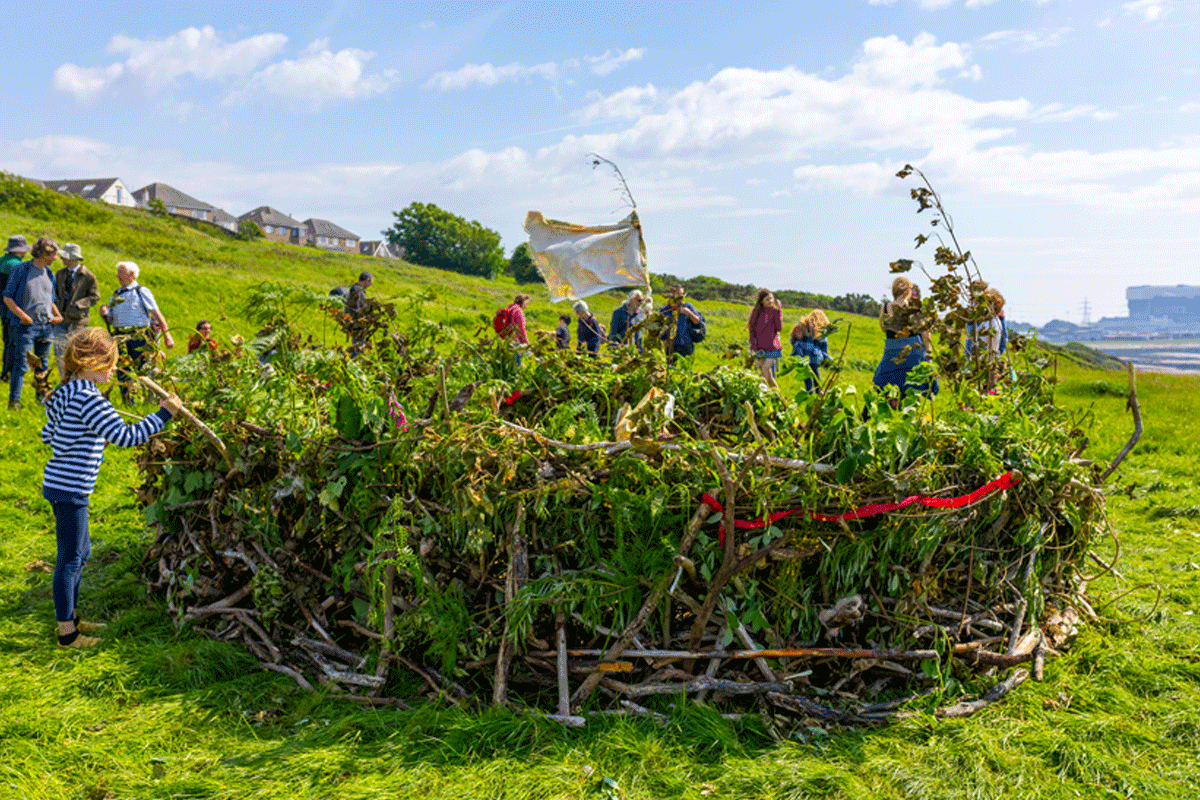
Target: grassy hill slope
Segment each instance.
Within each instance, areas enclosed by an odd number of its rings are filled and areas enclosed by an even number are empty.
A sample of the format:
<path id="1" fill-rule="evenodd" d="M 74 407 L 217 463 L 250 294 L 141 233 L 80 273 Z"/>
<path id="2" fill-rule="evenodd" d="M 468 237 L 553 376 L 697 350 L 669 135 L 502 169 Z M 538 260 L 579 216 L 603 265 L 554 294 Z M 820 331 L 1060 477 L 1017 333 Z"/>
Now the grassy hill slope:
<path id="1" fill-rule="evenodd" d="M 38 441 L 38 409 L 0 416 L 0 750 L 0 798 L 363 798 L 415 796 L 476 798 L 829 797 L 1195 797 L 1200 788 L 1200 558 L 1200 502 L 1194 450 L 1200 431 L 1193 405 L 1200 377 L 1153 375 L 1139 379 L 1147 434 L 1121 471 L 1109 501 L 1115 542 L 1097 556 L 1106 563 L 1122 550 L 1116 572 L 1097 566 L 1092 591 L 1104 622 L 1088 627 L 1068 654 L 1047 664 L 1046 683 L 1024 685 L 1006 702 L 965 720 L 936 720 L 925 707 L 885 730 L 829 733 L 815 726 L 787 742 L 774 742 L 757 718 L 733 723 L 692 704 L 672 709 L 664 697 L 665 726 L 637 719 L 596 720 L 580 732 L 498 710 L 472 716 L 440 705 L 411 712 L 363 709 L 297 691 L 290 680 L 261 670 L 240 646 L 173 630 L 159 599 L 147 596 L 138 565 L 148 539 L 130 488 L 137 480 L 131 452 L 111 447 L 91 506 L 95 553 L 85 579 L 84 606 L 112 620 L 107 643 L 98 653 L 62 652 L 53 644 L 49 573 L 55 553 L 52 515 L 39 490 L 45 451 Z M 407 265 L 277 245 L 231 241 L 217 233 L 136 211 L 103 209 L 100 217 L 60 221 L 0 209 L 0 233 L 46 234 L 81 245 L 106 294 L 116 285 L 111 265 L 123 257 L 138 261 L 173 325 L 189 328 L 198 317 L 213 318 L 218 335 L 253 332 L 242 303 L 249 286 L 265 279 L 326 291 L 368 267 L 378 275 L 373 296 L 399 299 L 426 293 L 422 313 L 468 333 L 521 288 L 504 279 L 492 282 Z M 1122 446 L 1130 430 L 1121 376 L 1059 363 L 1060 396 L 1093 431 L 1088 457 L 1106 461 Z M 831 314 L 846 321 L 830 343 L 836 353 L 846 344 L 845 380 L 865 391 L 882 345 L 875 320 Z M 696 367 L 715 365 L 727 346 L 744 340 L 745 305 L 703 303 L 712 331 Z M 550 330 L 559 311 L 532 291 L 531 326 Z M 307 322 L 314 334 L 341 342 L 340 334 L 315 313 Z M 604 321 L 619 299 L 604 295 L 593 303 Z M 785 394 L 800 389 L 790 375 L 782 381 Z M 789 326 L 799 310 L 786 310 Z"/>

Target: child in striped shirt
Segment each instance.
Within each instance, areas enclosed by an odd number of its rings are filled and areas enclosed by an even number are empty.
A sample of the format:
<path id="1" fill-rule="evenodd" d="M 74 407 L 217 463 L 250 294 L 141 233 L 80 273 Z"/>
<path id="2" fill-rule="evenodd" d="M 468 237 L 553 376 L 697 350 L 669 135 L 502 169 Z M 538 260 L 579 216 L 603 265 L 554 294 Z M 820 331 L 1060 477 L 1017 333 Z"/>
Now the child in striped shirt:
<path id="1" fill-rule="evenodd" d="M 102 461 L 104 447 L 110 442 L 125 447 L 140 445 L 161 429 L 182 404 L 175 394 L 163 400 L 159 410 L 135 424 L 127 425 L 97 387 L 110 382 L 118 357 L 118 347 L 109 334 L 101 328 L 89 327 L 71 337 L 64 353 L 65 382 L 46 399 L 47 422 L 40 436 L 54 451 L 44 471 L 43 496 L 51 503 L 56 519 L 57 557 L 53 580 L 53 589 L 59 645 L 72 648 L 93 647 L 101 640 L 83 634 L 99 632 L 105 625 L 79 621 L 76 608 L 82 572 L 91 552 L 88 524 L 88 504 Z"/>

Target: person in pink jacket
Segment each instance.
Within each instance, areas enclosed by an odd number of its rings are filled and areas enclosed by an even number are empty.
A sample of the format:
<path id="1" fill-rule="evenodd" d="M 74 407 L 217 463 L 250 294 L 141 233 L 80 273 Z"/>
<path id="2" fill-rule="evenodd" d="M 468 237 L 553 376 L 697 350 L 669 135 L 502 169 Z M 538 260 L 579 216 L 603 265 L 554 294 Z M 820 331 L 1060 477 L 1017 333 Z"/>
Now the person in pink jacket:
<path id="1" fill-rule="evenodd" d="M 770 388 L 778 388 L 775 376 L 776 368 L 782 354 L 780 335 L 782 328 L 781 306 L 770 290 L 760 289 L 748 321 L 749 337 L 749 348 L 764 379 Z"/>

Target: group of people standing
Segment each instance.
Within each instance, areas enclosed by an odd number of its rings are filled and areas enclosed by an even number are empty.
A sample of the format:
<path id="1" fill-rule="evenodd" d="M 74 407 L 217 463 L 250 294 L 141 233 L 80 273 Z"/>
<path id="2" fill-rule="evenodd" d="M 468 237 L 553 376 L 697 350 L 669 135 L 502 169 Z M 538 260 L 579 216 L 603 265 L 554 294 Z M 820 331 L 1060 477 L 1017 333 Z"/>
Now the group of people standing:
<path id="1" fill-rule="evenodd" d="M 120 356 L 113 333 L 126 335 L 127 353 L 136 366 L 144 360 L 153 332 L 161 333 L 168 348 L 175 344 L 151 291 L 137 283 L 138 266 L 127 260 L 116 264 L 119 287 L 99 313 L 112 332 L 89 326 L 91 308 L 101 302 L 98 280 L 85 266 L 81 246 L 69 242 L 61 247 L 50 237 L 40 237 L 30 246 L 23 235 L 12 235 L 0 263 L 0 286 L 3 298 L 4 378 L 9 381 L 9 409 L 19 409 L 30 352 L 40 364 L 40 372 L 49 372 L 49 350 L 53 347 L 61 385 L 46 397 L 39 386 L 36 400 L 45 403 L 47 421 L 41 432 L 41 441 L 52 449 L 43 475 L 42 495 L 50 503 L 55 517 L 57 554 L 52 584 L 59 646 L 71 648 L 95 647 L 105 624 L 80 619 L 78 604 L 82 571 L 90 556 L 89 503 L 106 445 L 131 446 L 142 444 L 182 408 L 178 397 L 172 394 L 161 401 L 161 408 L 137 422 L 128 425 L 98 388 L 111 382 Z M 51 265 L 61 257 L 63 266 L 55 272 Z M 127 398 L 128 386 L 122 383 L 122 392 Z"/>
<path id="2" fill-rule="evenodd" d="M 58 374 L 65 378 L 67 371 L 64 357 L 70 338 L 89 326 L 91 310 L 101 299 L 98 282 L 94 274 L 84 266 L 84 256 L 80 245 L 68 243 L 60 247 L 51 237 L 41 237 L 30 246 L 23 235 L 9 236 L 4 256 L 0 263 L 0 287 L 3 293 L 3 378 L 9 382 L 9 409 L 20 409 L 24 380 L 29 368 L 25 353 L 33 353 L 43 372 L 49 370 L 49 353 L 53 346 Z M 116 266 L 118 286 L 107 304 L 100 306 L 99 314 L 114 334 L 125 336 L 126 352 L 135 369 L 143 366 L 153 345 L 153 338 L 161 335 L 166 348 L 175 346 L 167 322 L 149 289 L 138 283 L 139 267 L 132 261 L 120 261 Z M 122 367 L 118 372 L 122 397 L 129 402 L 128 372 Z M 55 272 L 51 265 L 60 258 L 63 266 Z M 39 390 L 36 398 L 39 403 L 44 399 Z"/>
<path id="3" fill-rule="evenodd" d="M 606 341 L 618 346 L 631 345 L 641 351 L 644 345 L 642 331 L 638 326 L 654 313 L 652 300 L 637 288 L 629 293 L 625 300 L 614 310 L 607 330 L 583 299 L 574 302 L 576 351 L 598 359 L 602 343 Z M 682 286 L 676 286 L 666 292 L 667 304 L 659 313 L 665 322 L 672 323 L 663 335 L 668 341 L 668 358 L 672 361 L 675 355 L 690 355 L 695 351 L 696 327 L 703 324 L 702 316 L 691 303 L 685 301 L 686 293 Z M 525 314 L 530 298 L 529 294 L 521 293 L 503 310 L 504 322 L 497 325 L 497 334 L 516 344 L 527 345 L 529 341 Z M 571 315 L 560 313 L 555 334 L 556 348 L 567 351 L 571 344 Z"/>
<path id="4" fill-rule="evenodd" d="M 749 348 L 762 377 L 769 387 L 778 388 L 776 373 L 782 354 L 781 334 L 783 327 L 781 304 L 770 290 L 760 288 L 748 320 Z M 820 366 L 829 359 L 826 331 L 830 323 L 823 310 L 817 309 L 802 317 L 793 327 L 790 333 L 791 356 L 806 360 L 813 376 L 805 378 L 806 391 L 819 390 Z"/>

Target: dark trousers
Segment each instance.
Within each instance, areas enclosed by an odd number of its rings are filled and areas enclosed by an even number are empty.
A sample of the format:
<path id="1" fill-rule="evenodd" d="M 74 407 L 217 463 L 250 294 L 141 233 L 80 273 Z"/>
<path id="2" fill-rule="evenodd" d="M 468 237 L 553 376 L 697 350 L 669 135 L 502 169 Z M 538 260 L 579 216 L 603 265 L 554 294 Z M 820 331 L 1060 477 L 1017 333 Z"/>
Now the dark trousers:
<path id="1" fill-rule="evenodd" d="M 52 589 L 57 621 L 66 622 L 75 619 L 82 571 L 91 554 L 91 547 L 88 523 L 88 504 L 86 495 L 80 495 L 81 501 L 51 501 L 56 521 L 57 557 L 53 578 Z"/>
<path id="2" fill-rule="evenodd" d="M 119 362 L 116 373 L 122 399 L 127 405 L 130 401 L 131 389 L 131 376 L 142 371 L 147 359 L 147 351 L 151 349 L 150 343 L 143 337 L 134 336 L 125 341 L 126 354 L 129 362 L 128 366 Z"/>
<path id="3" fill-rule="evenodd" d="M 14 333 L 11 329 L 14 319 L 12 315 L 5 306 L 0 309 L 0 322 L 2 322 L 3 334 L 3 357 L 2 374 L 6 380 L 11 373 L 12 361 L 16 346 L 14 338 Z"/>
<path id="4" fill-rule="evenodd" d="M 12 333 L 15 337 L 13 360 L 11 364 L 9 398 L 9 404 L 19 402 L 26 372 L 28 368 L 25 353 L 31 351 L 40 361 L 42 371 L 47 370 L 52 336 L 52 326 L 47 322 L 35 322 L 29 325 L 24 325 L 14 318 Z M 38 399 L 39 403 L 43 398 L 39 395 Z"/>

